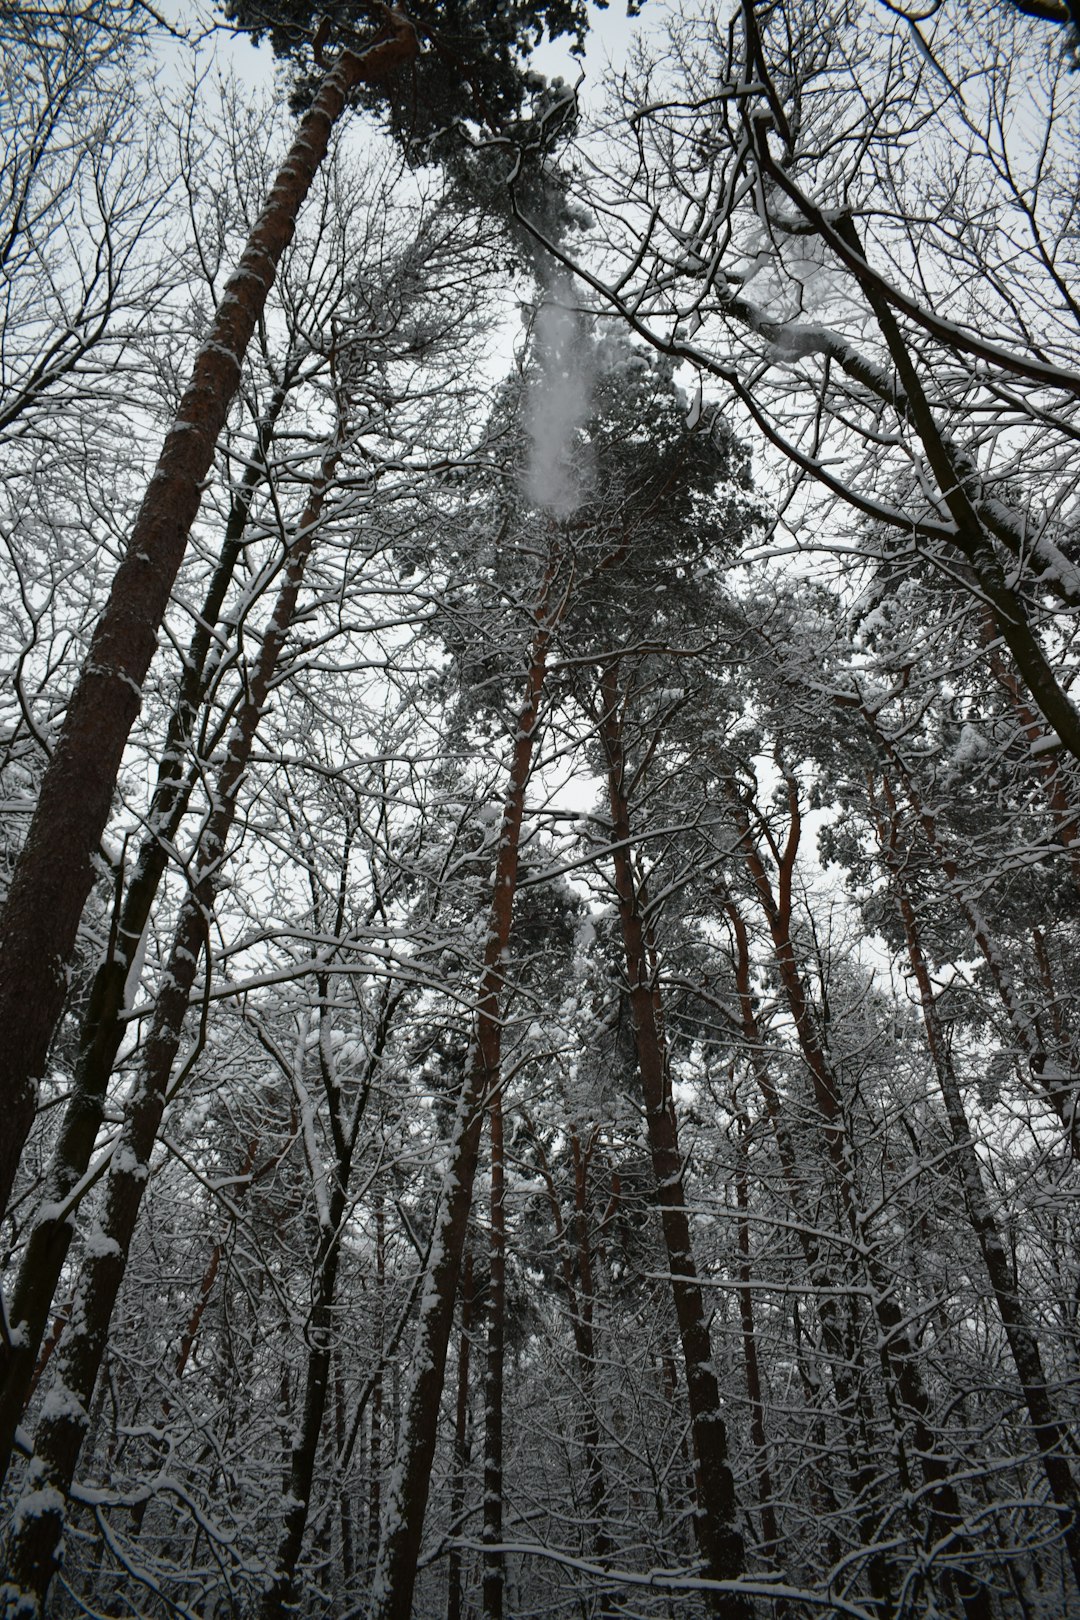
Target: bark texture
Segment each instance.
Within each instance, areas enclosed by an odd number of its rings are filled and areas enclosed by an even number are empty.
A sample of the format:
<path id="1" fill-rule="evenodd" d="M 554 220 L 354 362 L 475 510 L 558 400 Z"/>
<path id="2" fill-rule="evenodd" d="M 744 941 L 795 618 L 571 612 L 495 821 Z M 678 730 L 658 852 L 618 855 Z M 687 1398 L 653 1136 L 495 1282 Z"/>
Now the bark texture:
<path id="1" fill-rule="evenodd" d="M 467 1231 L 483 1121 L 492 1086 L 498 1083 L 501 1063 L 501 1010 L 518 869 L 520 834 L 552 634 L 561 605 L 552 606 L 555 565 L 550 563 L 536 611 L 537 624 L 513 746 L 477 1004 L 476 1029 L 457 1112 L 421 1308 L 410 1381 L 406 1393 L 394 1469 L 390 1483 L 370 1610 L 371 1620 L 410 1620 L 417 1566 L 427 1502 L 448 1347 Z"/>
<path id="2" fill-rule="evenodd" d="M 164 445 L 67 709 L 0 922 L 0 1023 L 7 1033 L 0 1065 L 0 1102 L 7 1126 L 0 1141 L 0 1215 L 6 1209 L 22 1149 L 34 1119 L 36 1090 L 65 998 L 67 973 L 126 741 L 140 706 L 142 688 L 219 436 L 240 380 L 242 363 L 301 208 L 351 91 L 362 81 L 376 83 L 417 52 L 414 28 L 396 13 L 386 13 L 393 20 L 363 52 L 344 51 L 323 82 L 299 130 L 225 291 Z"/>
<path id="3" fill-rule="evenodd" d="M 39 1615 L 59 1560 L 69 1492 L 89 1425 L 88 1415 L 148 1176 L 150 1163 L 213 910 L 216 887 L 263 708 L 287 638 L 330 477 L 340 450 L 330 450 L 299 524 L 283 582 L 220 770 L 192 868 L 192 888 L 181 909 L 139 1072 L 107 1179 L 100 1229 L 83 1266 L 71 1324 L 63 1342 L 46 1407 L 39 1422 L 26 1483 L 14 1513 L 6 1584 L 0 1590 L 0 1614 L 7 1620 Z"/>
<path id="4" fill-rule="evenodd" d="M 736 1581 L 744 1572 L 743 1542 L 735 1526 L 737 1507 L 705 1306 L 694 1258 L 673 1100 L 671 1096 L 664 1039 L 658 1020 L 658 995 L 649 966 L 645 925 L 631 863 L 632 841 L 621 730 L 621 694 L 614 665 L 603 673 L 600 731 L 606 766 L 613 837 L 613 862 L 635 1040 L 658 1205 L 684 1362 L 694 1453 L 696 1487 L 695 1536 L 706 1574 L 716 1581 Z M 708 1600 L 711 1611 L 727 1620 L 746 1620 L 752 1611 L 748 1599 L 736 1592 L 711 1592 Z"/>
<path id="5" fill-rule="evenodd" d="M 241 551 L 255 489 L 263 473 L 264 460 L 286 392 L 278 388 L 258 429 L 258 455 L 249 464 L 232 504 L 221 551 L 191 640 L 160 760 L 144 838 L 124 894 L 110 948 L 96 970 L 80 1031 L 72 1088 L 47 1175 L 43 1198 L 20 1265 L 9 1305 L 9 1319 L 18 1331 L 12 1342 L 0 1341 L 0 1487 L 9 1466 L 16 1427 L 31 1393 L 35 1364 L 74 1231 L 75 1208 L 101 1127 L 106 1091 L 124 1032 L 123 1010 L 129 995 L 129 980 L 166 867 L 198 774 L 198 767 L 185 771 L 184 761 L 198 713 L 218 662 L 211 655 L 213 636 Z"/>

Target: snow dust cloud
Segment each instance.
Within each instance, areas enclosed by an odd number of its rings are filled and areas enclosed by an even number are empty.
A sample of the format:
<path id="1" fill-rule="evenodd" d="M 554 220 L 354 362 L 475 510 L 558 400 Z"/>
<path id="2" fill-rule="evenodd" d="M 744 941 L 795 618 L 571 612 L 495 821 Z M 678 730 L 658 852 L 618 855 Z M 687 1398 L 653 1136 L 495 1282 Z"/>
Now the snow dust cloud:
<path id="1" fill-rule="evenodd" d="M 589 413 L 593 378 L 592 345 L 579 314 L 571 305 L 569 282 L 563 277 L 549 283 L 536 316 L 534 339 L 537 369 L 530 385 L 526 419 L 529 443 L 524 492 L 531 503 L 561 518 L 572 514 L 582 502 L 588 485 L 590 471 L 588 453 L 580 434 Z"/>

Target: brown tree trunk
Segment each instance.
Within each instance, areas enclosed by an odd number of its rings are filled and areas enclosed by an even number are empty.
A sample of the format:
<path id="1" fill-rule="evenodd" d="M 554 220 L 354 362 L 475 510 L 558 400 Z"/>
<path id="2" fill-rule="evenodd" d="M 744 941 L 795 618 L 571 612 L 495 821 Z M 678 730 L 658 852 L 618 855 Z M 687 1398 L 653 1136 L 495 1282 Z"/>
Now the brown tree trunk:
<path id="1" fill-rule="evenodd" d="M 667 1254 L 670 1281 L 682 1348 L 695 1461 L 696 1505 L 694 1520 L 696 1542 L 708 1578 L 724 1582 L 736 1581 L 744 1572 L 743 1543 L 735 1525 L 737 1509 L 718 1383 L 713 1366 L 709 1327 L 693 1253 L 673 1099 L 670 1092 L 666 1050 L 657 1019 L 658 993 L 649 973 L 646 933 L 631 863 L 631 833 L 622 740 L 621 701 L 616 666 L 609 666 L 602 676 L 600 734 L 607 770 L 615 879 L 635 1039 L 660 1221 Z M 731 1620 L 744 1620 L 751 1612 L 748 1600 L 736 1592 L 710 1592 L 710 1611 Z"/>
<path id="2" fill-rule="evenodd" d="M 740 846 L 772 939 L 775 959 L 805 1065 L 810 1074 L 824 1141 L 852 1238 L 863 1258 L 877 1322 L 886 1392 L 891 1401 L 894 1386 L 902 1407 L 895 1424 L 900 1445 L 899 1467 L 906 1469 L 902 1435 L 909 1425 L 930 1505 L 930 1526 L 936 1541 L 944 1539 L 963 1551 L 963 1516 L 947 1462 L 938 1452 L 932 1427 L 931 1407 L 916 1358 L 909 1320 L 895 1296 L 893 1284 L 874 1256 L 872 1243 L 861 1217 L 854 1186 L 849 1147 L 840 1104 L 838 1079 L 827 1055 L 802 981 L 792 935 L 792 884 L 801 828 L 798 786 L 792 774 L 785 772 L 788 795 L 789 835 L 780 858 L 776 893 L 752 833 L 747 808 L 732 785 L 728 795 L 740 836 Z M 989 1598 L 984 1588 L 965 1572 L 957 1572 L 956 1585 L 968 1620 L 984 1620 L 989 1613 Z"/>
<path id="3" fill-rule="evenodd" d="M 907 852 L 902 846 L 898 810 L 889 780 L 883 777 L 882 792 L 888 813 L 876 816 L 879 845 L 893 891 L 918 992 L 928 1044 L 956 1150 L 956 1163 L 971 1223 L 976 1234 L 1024 1398 L 1047 1483 L 1055 1505 L 1074 1577 L 1080 1590 L 1080 1501 L 1068 1457 L 1071 1445 L 1055 1413 L 1043 1365 L 1039 1343 L 1013 1278 L 1006 1248 L 991 1207 L 946 1036 L 940 1022 L 928 964 L 922 947 L 915 909 L 903 878 Z"/>
<path id="4" fill-rule="evenodd" d="M 472 1254 L 467 1254 L 461 1288 L 461 1310 L 455 1420 L 453 1468 L 450 1507 L 450 1534 L 453 1539 L 448 1559 L 447 1620 L 463 1620 L 463 1565 L 461 1549 L 455 1542 L 461 1531 L 465 1507 L 466 1476 L 469 1462 L 469 1370 L 475 1299 L 474 1294 Z"/>
<path id="5" fill-rule="evenodd" d="M 239 382 L 242 363 L 300 210 L 352 89 L 361 82 L 378 82 L 418 50 L 414 28 L 398 13 L 387 10 L 388 25 L 363 52 L 344 51 L 323 82 L 299 130 L 225 291 L 166 440 L 68 706 L 0 921 L 0 1027 L 6 1031 L 0 1068 L 0 1102 L 6 1123 L 0 1142 L 0 1215 L 6 1209 L 24 1143 L 34 1120 L 36 1087 L 66 995 L 66 971 L 92 881 L 94 857 L 107 822 L 124 747 L 139 708 L 143 684 L 221 430 Z"/>
<path id="6" fill-rule="evenodd" d="M 16 1513 L 9 1554 L 8 1607 L 29 1617 L 39 1613 L 54 1572 L 65 1519 L 66 1500 L 85 1436 L 88 1412 L 149 1171 L 149 1165 L 214 904 L 215 889 L 238 804 L 240 790 L 274 674 L 290 628 L 305 568 L 314 541 L 327 483 L 340 452 L 336 445 L 328 454 L 297 529 L 283 581 L 215 787 L 192 867 L 192 888 L 181 910 L 144 1051 L 141 1073 L 131 1095 L 107 1182 L 98 1244 L 86 1258 L 81 1274 L 73 1323 L 64 1338 L 54 1381 L 66 1397 L 40 1419 L 23 1500 L 43 1491 L 49 1505 L 37 1514 Z"/>
<path id="7" fill-rule="evenodd" d="M 211 645 L 242 546 L 255 489 L 265 470 L 265 457 L 286 390 L 279 387 L 257 429 L 257 455 L 250 461 L 231 508 L 222 547 L 187 654 L 159 765 L 144 838 L 125 892 L 108 953 L 96 970 L 81 1026 L 72 1087 L 50 1163 L 40 1208 L 26 1245 L 9 1303 L 9 1319 L 17 1331 L 10 1343 L 0 1340 L 0 1486 L 7 1474 L 15 1430 L 37 1380 L 32 1371 L 74 1231 L 70 1201 L 87 1173 L 102 1119 L 106 1090 L 124 1032 L 123 1011 L 129 980 L 164 872 L 199 772 L 183 770 L 183 759 L 212 674 Z"/>
<path id="8" fill-rule="evenodd" d="M 499 1083 L 501 1064 L 501 1008 L 517 878 L 520 835 L 552 634 L 565 600 L 552 605 L 556 561 L 551 558 L 536 610 L 536 629 L 526 679 L 526 689 L 515 732 L 477 1004 L 475 1033 L 455 1120 L 418 1327 L 410 1380 L 406 1390 L 391 1493 L 387 1501 L 369 1620 L 409 1620 L 427 1501 L 447 1352 L 471 1204 L 484 1114 L 493 1087 Z"/>
<path id="9" fill-rule="evenodd" d="M 485 1406 L 483 1528 L 482 1612 L 485 1620 L 503 1620 L 506 1572 L 504 1554 L 499 1550 L 503 1537 L 503 1449 L 506 1286 L 505 1153 L 501 1079 L 496 1075 L 489 1095 L 488 1112 L 491 1170 L 489 1253 L 489 1279 L 487 1295 L 487 1341 L 485 1379 Z"/>

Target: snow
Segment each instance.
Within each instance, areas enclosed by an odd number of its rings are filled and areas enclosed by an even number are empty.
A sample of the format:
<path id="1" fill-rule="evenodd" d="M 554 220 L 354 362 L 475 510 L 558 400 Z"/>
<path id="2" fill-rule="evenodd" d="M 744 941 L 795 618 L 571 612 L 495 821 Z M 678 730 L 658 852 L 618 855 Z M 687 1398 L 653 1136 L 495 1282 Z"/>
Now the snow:
<path id="1" fill-rule="evenodd" d="M 100 1258 L 121 1257 L 123 1251 L 115 1239 L 106 1235 L 95 1222 L 84 1237 L 84 1247 L 88 1258 Z"/>
<path id="2" fill-rule="evenodd" d="M 46 1423 L 61 1421 L 72 1421 L 84 1428 L 88 1426 L 89 1418 L 83 1403 L 63 1382 L 56 1381 L 50 1388 L 43 1403 L 41 1411 L 41 1420 Z"/>
<path id="3" fill-rule="evenodd" d="M 565 274 L 552 275 L 536 317 L 534 337 L 538 359 L 538 377 L 531 383 L 527 411 L 527 427 L 530 443 L 525 482 L 528 500 L 560 517 L 567 517 L 579 507 L 588 483 L 587 457 L 578 437 L 588 414 L 591 395 L 590 351 L 575 305 L 574 289 Z"/>

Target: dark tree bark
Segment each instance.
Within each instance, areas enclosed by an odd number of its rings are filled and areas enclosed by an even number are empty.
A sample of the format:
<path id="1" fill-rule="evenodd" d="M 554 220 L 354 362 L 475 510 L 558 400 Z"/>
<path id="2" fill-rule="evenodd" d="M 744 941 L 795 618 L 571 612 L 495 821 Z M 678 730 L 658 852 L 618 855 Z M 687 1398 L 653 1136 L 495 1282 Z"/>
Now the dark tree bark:
<path id="1" fill-rule="evenodd" d="M 805 1066 L 810 1076 L 826 1152 L 851 1237 L 864 1262 L 878 1328 L 883 1377 L 890 1400 L 894 1388 L 901 1406 L 893 1415 L 900 1447 L 898 1459 L 902 1474 L 907 1468 L 903 1436 L 909 1427 L 929 1500 L 932 1535 L 964 1553 L 963 1516 L 946 1459 L 940 1455 L 932 1426 L 932 1409 L 919 1368 L 910 1320 L 896 1297 L 895 1285 L 874 1256 L 873 1243 L 860 1216 L 851 1164 L 851 1152 L 841 1108 L 839 1080 L 827 1052 L 801 975 L 792 932 L 792 883 L 801 830 L 801 812 L 795 776 L 784 770 L 788 801 L 789 830 L 785 848 L 779 856 L 777 888 L 775 892 L 752 830 L 746 805 L 731 782 L 728 794 L 743 856 L 772 939 L 775 960 Z M 967 1620 L 989 1620 L 989 1594 L 968 1569 L 957 1569 L 954 1580 Z"/>
<path id="2" fill-rule="evenodd" d="M 942 1095 L 956 1152 L 955 1163 L 972 1227 L 977 1238 L 1029 1416 L 1032 1431 L 1078 1589 L 1080 1585 L 1080 1502 L 1068 1455 L 1072 1447 L 1054 1409 L 1039 1342 L 1013 1278 L 1008 1253 L 990 1203 L 945 1031 L 941 1024 L 927 960 L 922 945 L 916 911 L 904 877 L 907 851 L 903 844 L 899 812 L 891 784 L 884 775 L 881 788 L 885 807 L 876 814 L 879 846 L 903 929 L 908 956 L 918 993 L 929 1050 Z M 871 806 L 876 801 L 872 782 L 869 788 Z"/>
<path id="3" fill-rule="evenodd" d="M 388 10 L 388 23 L 364 52 L 343 51 L 305 117 L 226 289 L 163 448 L 68 706 L 0 922 L 0 1025 L 6 1032 L 0 1068 L 0 1102 L 6 1122 L 0 1145 L 0 1214 L 6 1209 L 22 1149 L 34 1119 L 36 1088 L 64 1002 L 68 967 L 93 875 L 93 860 L 109 816 L 113 790 L 160 628 L 217 443 L 239 381 L 242 363 L 300 210 L 351 91 L 362 82 L 377 83 L 417 52 L 417 40 L 411 24 Z"/>
<path id="4" fill-rule="evenodd" d="M 467 1254 L 465 1262 L 461 1290 L 461 1307 L 455 1415 L 453 1470 L 450 1504 L 450 1528 L 452 1538 L 459 1535 L 465 1509 L 466 1476 L 469 1462 L 469 1383 L 472 1333 L 475 1305 L 472 1254 Z M 452 1543 L 448 1557 L 447 1620 L 463 1620 L 463 1561 L 460 1547 Z"/>
<path id="5" fill-rule="evenodd" d="M 8 1314 L 16 1333 L 10 1342 L 0 1340 L 0 1486 L 9 1466 L 15 1430 L 31 1392 L 33 1370 L 74 1231 L 74 1209 L 69 1205 L 88 1169 L 101 1124 L 106 1091 L 124 1033 L 123 1011 L 128 983 L 168 861 L 198 775 L 197 768 L 185 772 L 183 760 L 216 663 L 210 656 L 214 634 L 242 547 L 255 489 L 261 477 L 274 426 L 286 396 L 279 387 L 257 429 L 257 454 L 249 463 L 229 513 L 222 549 L 191 640 L 159 765 L 144 838 L 125 892 L 109 951 L 96 970 L 80 1032 L 72 1088 L 46 1178 L 44 1195 L 13 1287 Z"/>
<path id="6" fill-rule="evenodd" d="M 865 272 L 866 260 L 856 228 L 850 217 L 842 217 L 826 233 L 849 250 L 855 272 L 880 329 L 901 384 L 901 411 L 918 434 L 944 503 L 955 525 L 955 546 L 971 568 L 978 592 L 992 613 L 998 632 L 1008 647 L 1038 710 L 1074 757 L 1080 761 L 1080 714 L 1057 678 L 1030 620 L 1029 611 L 1019 592 L 1013 588 L 993 544 L 993 536 L 967 489 L 971 478 L 965 477 L 936 419 L 914 359 L 895 314 L 875 276 Z"/>
<path id="7" fill-rule="evenodd" d="M 149 1166 L 214 905 L 215 892 L 258 726 L 292 622 L 304 572 L 316 536 L 327 484 L 340 453 L 337 444 L 328 454 L 295 534 L 283 582 L 226 751 L 192 868 L 192 887 L 180 913 L 137 1080 L 109 1172 L 98 1241 L 83 1265 L 73 1318 L 61 1348 L 54 1386 L 64 1394 L 40 1419 L 22 1501 L 45 1501 L 42 1511 L 28 1514 L 16 1509 L 9 1554 L 8 1584 L 0 1590 L 1 1614 L 33 1616 L 40 1613 L 55 1570 L 66 1516 L 66 1501 L 87 1431 L 87 1418 L 148 1177 Z"/>
<path id="8" fill-rule="evenodd" d="M 673 1100 L 671 1096 L 665 1045 L 657 1016 L 658 995 L 649 966 L 646 932 L 631 862 L 632 841 L 622 737 L 622 697 L 614 664 L 602 673 L 600 735 L 605 759 L 612 830 L 614 872 L 638 1061 L 660 1221 L 666 1249 L 673 1298 L 683 1355 L 694 1450 L 696 1491 L 695 1536 L 706 1574 L 715 1581 L 732 1582 L 744 1573 L 743 1541 L 735 1526 L 737 1507 L 706 1312 L 694 1258 Z M 746 1620 L 752 1611 L 748 1599 L 735 1592 L 713 1592 L 707 1598 L 712 1612 L 729 1620 Z"/>
<path id="9" fill-rule="evenodd" d="M 417 1333 L 412 1376 L 406 1391 L 393 1478 L 382 1530 L 378 1565 L 371 1599 L 370 1620 L 410 1620 L 417 1564 L 427 1503 L 448 1346 L 467 1230 L 485 1109 L 501 1072 L 501 1008 L 517 878 L 520 835 L 552 634 L 566 598 L 553 600 L 556 564 L 551 558 L 535 612 L 536 627 L 514 739 L 477 1004 L 476 1029 L 457 1110 Z"/>

